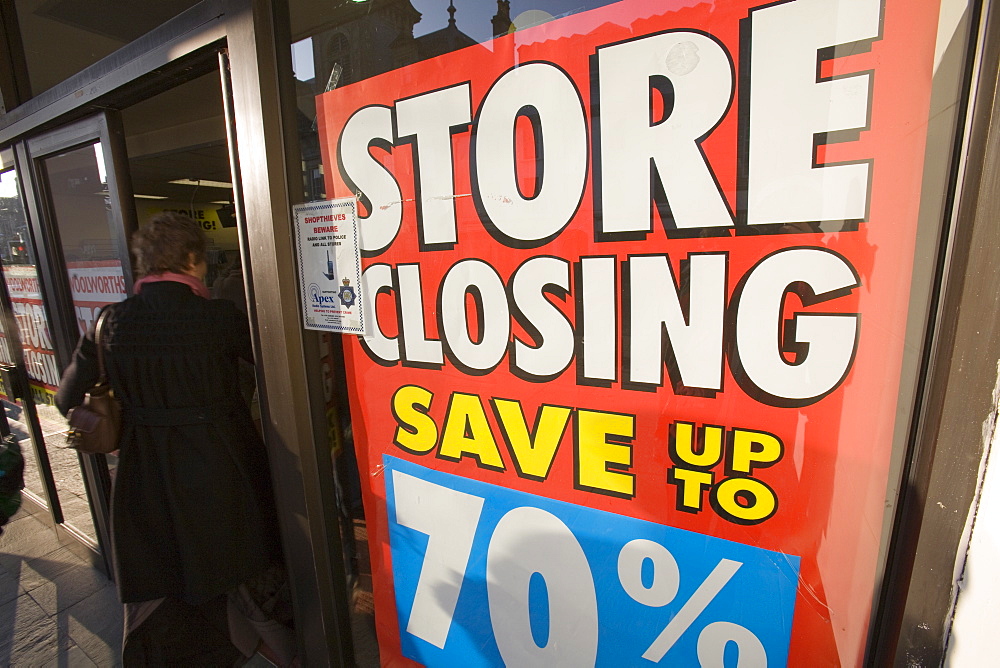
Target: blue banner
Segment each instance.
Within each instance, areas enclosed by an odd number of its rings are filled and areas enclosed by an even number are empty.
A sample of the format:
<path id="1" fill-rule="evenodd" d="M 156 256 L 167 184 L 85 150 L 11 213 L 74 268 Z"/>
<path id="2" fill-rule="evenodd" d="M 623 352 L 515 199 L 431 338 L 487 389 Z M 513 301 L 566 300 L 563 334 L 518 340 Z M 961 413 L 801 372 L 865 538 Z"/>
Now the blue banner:
<path id="1" fill-rule="evenodd" d="M 683 666 L 783 666 L 787 663 L 800 558 L 542 497 L 428 469 L 391 456 L 384 456 L 392 563 L 403 655 L 428 666 L 637 666 L 655 664 Z"/>

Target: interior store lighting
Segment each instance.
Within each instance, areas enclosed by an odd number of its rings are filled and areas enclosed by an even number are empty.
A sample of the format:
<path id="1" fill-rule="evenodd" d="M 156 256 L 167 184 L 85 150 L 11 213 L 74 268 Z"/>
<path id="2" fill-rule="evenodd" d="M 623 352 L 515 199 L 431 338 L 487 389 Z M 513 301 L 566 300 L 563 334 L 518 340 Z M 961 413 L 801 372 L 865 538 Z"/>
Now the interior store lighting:
<path id="1" fill-rule="evenodd" d="M 233 183 L 202 179 L 178 179 L 167 182 L 173 184 L 195 186 L 221 188 L 233 188 Z"/>
<path id="2" fill-rule="evenodd" d="M 142 194 L 133 194 L 133 198 L 150 199 L 157 200 L 168 199 L 168 197 L 162 196 Z M 107 189 L 98 191 L 94 194 L 106 197 L 110 195 L 109 191 Z"/>

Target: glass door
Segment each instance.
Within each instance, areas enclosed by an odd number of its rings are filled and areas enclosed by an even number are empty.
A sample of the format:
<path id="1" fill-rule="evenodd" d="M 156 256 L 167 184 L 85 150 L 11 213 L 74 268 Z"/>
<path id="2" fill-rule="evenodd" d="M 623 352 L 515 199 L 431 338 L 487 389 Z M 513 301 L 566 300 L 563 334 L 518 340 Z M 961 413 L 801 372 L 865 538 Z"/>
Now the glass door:
<path id="1" fill-rule="evenodd" d="M 59 523 L 63 520 L 62 508 L 56 493 L 52 466 L 44 448 L 37 447 L 40 441 L 32 436 L 42 433 L 32 397 L 25 386 L 25 380 L 28 376 L 18 321 L 7 285 L 20 297 L 25 294 L 37 295 L 38 291 L 34 263 L 28 252 L 28 221 L 23 203 L 23 195 L 14 160 L 14 151 L 8 148 L 0 151 L 0 262 L 5 280 L 0 283 L 0 405 L 4 409 L 0 426 L 20 441 L 25 461 L 25 495 L 42 507 L 49 507 Z M 30 314 L 31 308 L 22 298 L 19 303 L 26 306 L 22 309 Z M 30 327 L 30 315 L 24 322 Z M 44 356 L 41 368 L 45 369 Z"/>
<path id="2" fill-rule="evenodd" d="M 114 456 L 82 456 L 66 447 L 67 423 L 52 403 L 61 372 L 69 362 L 79 336 L 90 326 L 102 306 L 124 299 L 132 275 L 126 248 L 126 222 L 135 220 L 130 202 L 125 208 L 119 193 L 129 190 L 126 170 L 116 170 L 114 154 L 124 155 L 121 133 L 114 130 L 116 118 L 101 114 L 31 139 L 18 146 L 18 161 L 26 196 L 28 228 L 13 236 L 2 258 L 5 291 L 18 337 L 7 336 L 14 363 L 21 361 L 23 388 L 18 396 L 27 431 L 34 445 L 46 504 L 57 528 L 95 556 L 94 563 L 107 568 L 106 556 L 110 543 L 108 526 L 110 486 L 116 463 Z"/>

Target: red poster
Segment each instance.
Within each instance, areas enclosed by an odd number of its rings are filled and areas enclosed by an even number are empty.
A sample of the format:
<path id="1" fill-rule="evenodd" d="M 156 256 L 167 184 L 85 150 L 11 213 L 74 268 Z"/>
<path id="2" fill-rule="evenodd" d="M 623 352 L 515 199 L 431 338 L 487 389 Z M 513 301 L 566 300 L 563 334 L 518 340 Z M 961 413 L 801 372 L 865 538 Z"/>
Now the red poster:
<path id="1" fill-rule="evenodd" d="M 35 401 L 39 404 L 52 404 L 61 375 L 56 362 L 35 265 L 5 265 L 3 271 L 10 295 L 13 311 L 18 325 L 23 354 Z M 126 297 L 120 261 L 79 261 L 67 263 L 74 305 L 81 334 L 90 326 L 100 308 L 110 303 L 120 301 Z M 5 343 L 0 356 L 4 363 L 13 363 Z"/>
<path id="2" fill-rule="evenodd" d="M 52 404 L 60 376 L 45 313 L 38 279 L 37 268 L 33 265 L 7 265 L 2 268 L 10 295 L 12 308 L 18 327 L 23 356 L 35 402 L 39 404 Z M 13 363 L 8 349 L 4 351 L 5 362 Z M 3 347 L 7 348 L 6 341 Z"/>
<path id="3" fill-rule="evenodd" d="M 795 0 L 772 3 L 625 0 L 386 73 L 318 97 L 319 126 L 329 198 L 358 194 L 364 276 L 361 294 L 375 321 L 368 336 L 344 338 L 353 420 L 370 540 L 378 633 L 383 665 L 709 665 L 738 653 L 742 665 L 859 665 L 864 653 L 878 564 L 914 248 L 938 2 Z"/>

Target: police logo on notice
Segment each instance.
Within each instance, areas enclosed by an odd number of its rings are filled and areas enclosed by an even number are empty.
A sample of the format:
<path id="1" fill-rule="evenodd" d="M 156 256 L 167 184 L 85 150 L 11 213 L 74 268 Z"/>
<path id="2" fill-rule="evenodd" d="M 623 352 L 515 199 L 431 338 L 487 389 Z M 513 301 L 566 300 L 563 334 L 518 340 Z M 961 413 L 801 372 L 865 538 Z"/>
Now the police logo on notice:
<path id="1" fill-rule="evenodd" d="M 338 295 L 343 305 L 347 307 L 353 307 L 356 297 L 353 287 L 350 286 L 350 279 L 345 277 L 343 280 L 343 285 L 340 289 Z"/>

